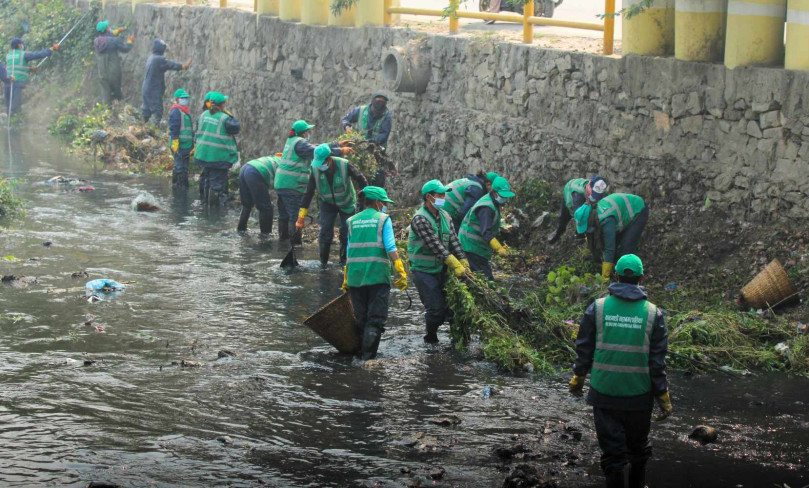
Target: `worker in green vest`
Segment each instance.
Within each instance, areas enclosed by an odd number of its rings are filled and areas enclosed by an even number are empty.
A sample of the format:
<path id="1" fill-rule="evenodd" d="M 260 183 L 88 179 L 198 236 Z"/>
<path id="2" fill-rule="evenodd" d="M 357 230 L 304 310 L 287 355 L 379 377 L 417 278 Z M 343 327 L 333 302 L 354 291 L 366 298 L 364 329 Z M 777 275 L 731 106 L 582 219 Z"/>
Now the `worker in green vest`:
<path id="1" fill-rule="evenodd" d="M 574 375 L 569 385 L 570 392 L 576 396 L 582 396 L 586 375 L 591 372 L 590 387 L 586 401 L 593 407 L 595 427 L 602 454 L 601 466 L 607 480 L 607 488 L 645 488 L 645 466 L 652 453 L 649 437 L 651 418 L 655 398 L 662 413 L 656 420 L 663 420 L 673 412 L 666 376 L 667 335 L 663 314 L 660 309 L 649 301 L 646 293 L 640 285 L 644 274 L 642 261 L 634 253 L 620 257 L 615 267 L 616 283 L 610 284 L 608 297 L 599 299 L 589 306 L 581 320 L 576 342 L 577 356 L 573 366 Z"/>
<path id="2" fill-rule="evenodd" d="M 553 245 L 559 240 L 566 230 L 568 224 L 575 214 L 578 209 L 588 201 L 596 202 L 606 195 L 608 186 L 606 180 L 599 176 L 595 176 L 589 180 L 582 178 L 571 179 L 564 185 L 563 196 L 559 206 L 559 215 L 557 229 L 548 236 L 548 242 Z"/>
<path id="3" fill-rule="evenodd" d="M 443 209 L 450 215 L 455 231 L 458 232 L 462 221 L 465 216 L 478 200 L 491 191 L 491 187 L 492 183 L 499 175 L 493 172 L 485 173 L 482 171 L 476 174 L 470 174 L 465 178 L 457 179 L 446 185 L 446 204 Z"/>
<path id="4" fill-rule="evenodd" d="M 301 235 L 297 230 L 295 224 L 298 218 L 302 200 L 309 182 L 311 162 L 314 158 L 314 153 L 317 146 L 310 143 L 311 131 L 315 126 L 303 120 L 299 120 L 293 123 L 284 148 L 278 170 L 275 177 L 274 186 L 280 202 L 284 205 L 279 207 L 279 239 L 283 240 L 291 238 L 294 244 L 301 244 Z M 333 156 L 344 156 L 353 151 L 347 145 L 347 141 L 330 144 Z"/>
<path id="5" fill-rule="evenodd" d="M 20 111 L 23 101 L 23 91 L 29 79 L 30 73 L 36 72 L 37 67 L 28 65 L 29 62 L 46 58 L 61 47 L 58 43 L 52 45 L 50 49 L 34 52 L 26 52 L 23 40 L 19 38 L 13 38 L 10 43 L 11 49 L 6 57 L 6 65 L 8 80 L 5 84 L 6 113 L 12 115 Z"/>
<path id="6" fill-rule="evenodd" d="M 224 206 L 228 195 L 228 172 L 232 165 L 238 161 L 238 153 L 235 137 L 240 131 L 240 124 L 225 108 L 228 97 L 218 92 L 214 92 L 210 94 L 211 109 L 201 119 L 201 124 L 197 131 L 197 135 L 195 155 L 195 163 L 203 169 L 201 179 L 204 183 L 202 203 L 212 207 Z"/>
<path id="7" fill-rule="evenodd" d="M 306 216 L 316 189 L 319 195 L 320 227 L 318 241 L 321 266 L 325 269 L 328 263 L 330 250 L 334 235 L 334 225 L 339 215 L 340 222 L 340 263 L 345 266 L 347 255 L 347 242 L 348 236 L 347 219 L 355 214 L 357 201 L 355 185 L 361 190 L 369 185 L 365 176 L 345 159 L 332 155 L 332 147 L 328 144 L 321 144 L 315 150 L 307 188 L 303 196 L 296 224 L 296 231 L 299 232 L 304 228 Z"/>
<path id="8" fill-rule="evenodd" d="M 206 115 L 210 115 L 211 102 L 210 99 L 211 95 L 216 92 L 210 91 L 204 95 L 202 111 L 198 116 L 194 125 L 194 136 L 195 142 L 199 137 L 199 131 L 202 125 L 202 121 Z M 206 202 L 205 194 L 206 182 L 208 174 L 207 172 L 201 171 L 198 178 L 198 184 L 199 198 L 201 202 Z M 190 154 L 190 158 L 194 158 L 194 153 Z"/>
<path id="9" fill-rule="evenodd" d="M 239 189 L 242 208 L 236 232 L 242 233 L 246 232 L 250 215 L 253 207 L 257 208 L 259 215 L 259 226 L 261 238 L 267 238 L 272 230 L 274 209 L 269 192 L 273 187 L 275 175 L 279 166 L 280 158 L 276 156 L 266 156 L 249 161 L 240 169 L 239 178 Z"/>
<path id="10" fill-rule="evenodd" d="M 172 175 L 172 186 L 176 189 L 186 190 L 188 186 L 188 177 L 189 163 L 194 151 L 194 136 L 193 123 L 190 113 L 190 95 L 182 88 L 174 92 L 175 103 L 170 107 L 168 124 L 171 150 L 174 157 L 174 163 Z"/>
<path id="11" fill-rule="evenodd" d="M 373 186 L 363 188 L 365 210 L 351 217 L 348 221 L 348 241 L 347 262 L 344 272 L 343 290 L 348 292 L 353 306 L 356 330 L 362 340 L 361 359 L 366 360 L 375 358 L 381 337 L 387 320 L 391 282 L 391 260 L 399 278 L 392 284 L 403 291 L 407 288 L 407 276 L 403 263 L 398 254 L 393 229 L 386 203 L 395 203 L 389 199 L 384 189 Z"/>
<path id="12" fill-rule="evenodd" d="M 346 133 L 357 132 L 368 141 L 379 147 L 380 150 L 384 155 L 392 129 L 392 116 L 388 106 L 389 98 L 385 93 L 378 92 L 373 95 L 370 104 L 352 108 L 342 119 L 342 127 Z M 381 187 L 385 187 L 387 173 L 384 168 L 379 168 L 376 175 L 372 175 L 372 184 Z"/>
<path id="13" fill-rule="evenodd" d="M 408 254 L 411 273 L 421 301 L 425 308 L 425 318 L 426 332 L 424 343 L 438 343 L 437 331 L 446 319 L 448 311 L 446 300 L 445 284 L 448 270 L 459 277 L 470 270 L 469 263 L 453 228 L 449 213 L 444 210 L 447 206 L 446 196 L 449 190 L 438 180 L 431 180 L 424 184 L 421 190 L 423 203 L 414 216 L 409 227 Z"/>
<path id="14" fill-rule="evenodd" d="M 509 250 L 501 244 L 497 238 L 501 224 L 501 207 L 511 198 L 515 196 L 507 180 L 502 177 L 496 177 L 492 184 L 492 190 L 475 204 L 466 215 L 463 220 L 458 235 L 463 250 L 466 254 L 472 271 L 484 274 L 488 279 L 493 280 L 493 275 L 490 262 L 493 251 L 503 256 L 508 255 Z"/>
<path id="15" fill-rule="evenodd" d="M 643 199 L 639 196 L 623 193 L 616 193 L 598 198 L 579 208 L 575 213 L 575 217 L 578 234 L 587 234 L 588 243 L 595 259 L 602 258 L 602 277 L 607 281 L 611 276 L 616 260 L 626 254 L 635 253 L 649 217 L 649 211 Z M 596 214 L 592 215 L 591 208 L 596 206 Z"/>

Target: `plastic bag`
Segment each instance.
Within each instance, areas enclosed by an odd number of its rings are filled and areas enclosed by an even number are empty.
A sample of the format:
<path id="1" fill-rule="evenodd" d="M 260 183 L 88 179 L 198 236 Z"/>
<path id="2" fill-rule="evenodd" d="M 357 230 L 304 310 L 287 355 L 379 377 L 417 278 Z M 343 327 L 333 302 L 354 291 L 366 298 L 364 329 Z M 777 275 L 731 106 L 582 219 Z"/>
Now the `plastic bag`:
<path id="1" fill-rule="evenodd" d="M 125 290 L 126 286 L 113 280 L 105 279 L 95 279 L 86 283 L 85 287 L 87 296 L 96 295 L 103 293 L 111 293 Z"/>

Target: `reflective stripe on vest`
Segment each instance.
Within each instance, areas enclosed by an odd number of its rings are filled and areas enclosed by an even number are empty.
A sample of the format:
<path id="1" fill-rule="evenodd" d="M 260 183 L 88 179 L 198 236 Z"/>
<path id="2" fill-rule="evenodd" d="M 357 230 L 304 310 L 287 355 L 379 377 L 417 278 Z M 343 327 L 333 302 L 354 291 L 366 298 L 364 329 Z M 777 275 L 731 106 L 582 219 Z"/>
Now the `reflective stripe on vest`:
<path id="1" fill-rule="evenodd" d="M 370 112 L 370 106 L 360 106 L 360 114 L 358 118 L 359 132 L 367 139 L 371 138 L 376 133 L 380 131 L 382 122 L 384 115 L 375 121 L 372 127 L 369 128 Z"/>
<path id="2" fill-rule="evenodd" d="M 275 176 L 278 165 L 277 158 L 274 156 L 267 156 L 249 161 L 247 164 L 259 171 L 268 187 L 272 189 Z"/>
<path id="3" fill-rule="evenodd" d="M 6 58 L 6 63 L 8 67 L 8 71 L 7 76 L 14 76 L 16 82 L 26 82 L 28 79 L 29 69 L 25 61 L 25 51 L 17 49 L 19 50 L 10 50 Z"/>
<path id="4" fill-rule="evenodd" d="M 319 195 L 319 199 L 323 202 L 329 203 L 338 207 L 342 213 L 349 214 L 353 214 L 356 206 L 356 192 L 349 178 L 348 171 L 348 161 L 342 158 L 332 157 L 333 161 L 337 168 L 333 178 L 333 185 L 330 185 L 325 172 L 321 171 L 317 168 L 312 168 L 314 178 Z"/>
<path id="5" fill-rule="evenodd" d="M 384 246 L 383 232 L 385 223 L 391 217 L 372 208 L 369 208 L 347 220 L 348 236 L 349 241 L 347 259 L 347 283 L 349 287 L 357 287 L 391 283 L 391 263 Z"/>
<path id="6" fill-rule="evenodd" d="M 203 115 L 198 133 L 195 158 L 201 161 L 210 162 L 226 162 L 235 163 L 238 159 L 238 153 L 234 137 L 225 133 L 225 122 L 230 116 L 223 112 L 218 112 L 214 114 L 207 113 Z"/>
<path id="7" fill-rule="evenodd" d="M 598 202 L 597 209 L 598 220 L 603 223 L 606 218 L 615 217 L 617 224 L 617 231 L 621 232 L 633 222 L 635 218 L 645 207 L 645 203 L 641 197 L 634 195 L 621 193 L 617 193 L 606 196 Z"/>
<path id="8" fill-rule="evenodd" d="M 585 197 L 585 188 L 588 180 L 584 179 L 572 179 L 567 182 L 564 187 L 564 193 L 563 193 L 565 205 L 568 209 L 571 215 L 573 215 L 576 209 L 573 208 L 573 194 L 578 193 Z"/>
<path id="9" fill-rule="evenodd" d="M 428 247 L 423 239 L 416 234 L 411 221 L 409 228 L 408 253 L 411 270 L 420 271 L 433 274 L 441 272 L 444 266 L 443 257 L 437 255 Z M 439 220 L 438 222 L 431 212 L 423 206 L 417 211 L 414 217 L 420 216 L 426 219 L 431 225 L 433 230 L 439 239 L 444 248 L 449 249 L 449 243 L 451 232 L 450 227 L 451 217 L 446 211 L 439 209 Z"/>
<path id="10" fill-rule="evenodd" d="M 296 136 L 288 138 L 285 145 L 282 158 L 279 162 L 279 166 L 275 176 L 274 186 L 276 190 L 285 189 L 291 189 L 303 193 L 307 189 L 310 170 L 310 165 L 296 154 L 295 147 L 304 138 Z"/>
<path id="11" fill-rule="evenodd" d="M 492 224 L 492 232 L 495 236 L 499 233 L 500 225 L 500 211 L 492 200 L 491 194 L 487 194 L 478 201 L 467 214 L 464 218 L 458 235 L 462 248 L 466 252 L 471 252 L 489 260 L 492 254 L 491 246 L 484 239 L 476 212 L 478 208 L 485 207 L 491 208 L 494 213 L 494 220 Z"/>
<path id="12" fill-rule="evenodd" d="M 181 124 L 179 133 L 178 137 L 179 143 L 179 147 L 182 149 L 190 149 L 193 145 L 193 132 L 192 121 L 191 116 L 180 110 L 181 116 Z"/>
<path id="13" fill-rule="evenodd" d="M 460 213 L 466 198 L 465 193 L 467 187 L 474 186 L 483 190 L 483 186 L 479 183 L 468 178 L 463 178 L 452 182 L 447 185 L 446 200 L 449 205 L 444 208 L 453 218 L 457 218 L 462 217 Z"/>

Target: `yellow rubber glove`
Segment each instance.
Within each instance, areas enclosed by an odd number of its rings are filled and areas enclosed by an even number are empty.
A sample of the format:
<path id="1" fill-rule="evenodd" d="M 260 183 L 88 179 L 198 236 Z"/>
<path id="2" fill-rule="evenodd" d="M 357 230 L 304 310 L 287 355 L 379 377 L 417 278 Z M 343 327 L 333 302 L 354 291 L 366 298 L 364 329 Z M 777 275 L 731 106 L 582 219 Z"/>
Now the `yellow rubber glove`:
<path id="1" fill-rule="evenodd" d="M 342 285 L 342 288 L 343 292 L 347 292 L 348 291 L 347 274 L 347 266 L 344 266 L 344 277 Z"/>
<path id="2" fill-rule="evenodd" d="M 305 223 L 305 217 L 306 217 L 308 213 L 308 209 L 306 208 L 300 208 L 298 218 L 295 225 L 298 230 L 302 229 L 304 227 Z"/>
<path id="3" fill-rule="evenodd" d="M 670 394 L 667 392 L 656 397 L 656 400 L 661 410 L 661 414 L 654 419 L 657 421 L 661 421 L 665 419 L 670 416 L 673 412 L 673 406 L 671 401 Z"/>
<path id="4" fill-rule="evenodd" d="M 614 265 L 613 263 L 603 262 L 602 267 L 602 278 L 607 281 L 610 280 L 611 276 L 614 269 Z"/>
<path id="5" fill-rule="evenodd" d="M 118 27 L 120 28 L 113 29 L 112 32 L 113 35 L 117 36 L 127 28 L 123 27 Z"/>
<path id="6" fill-rule="evenodd" d="M 135 39 L 135 36 L 133 35 L 129 35 L 126 41 L 127 44 L 133 44 Z"/>
<path id="7" fill-rule="evenodd" d="M 583 376 L 574 375 L 569 384 L 569 392 L 573 395 L 577 397 L 583 396 L 583 387 L 585 383 L 585 377 Z"/>
<path id="8" fill-rule="evenodd" d="M 394 268 L 400 276 L 394 283 L 394 286 L 403 292 L 407 287 L 407 275 L 405 270 L 404 265 L 401 259 L 397 259 L 394 263 Z"/>
<path id="9" fill-rule="evenodd" d="M 460 261 L 464 268 L 466 272 L 471 272 L 471 268 L 468 259 L 462 259 Z"/>
<path id="10" fill-rule="evenodd" d="M 171 142 L 171 151 L 175 153 L 178 152 L 179 148 L 179 139 L 173 139 Z"/>
<path id="11" fill-rule="evenodd" d="M 498 238 L 493 238 L 489 243 L 490 247 L 501 256 L 508 256 L 509 252 L 508 248 L 504 247 L 497 239 Z"/>
<path id="12" fill-rule="evenodd" d="M 456 277 L 460 277 L 464 275 L 465 271 L 464 267 L 458 259 L 454 255 L 450 255 L 446 258 L 445 263 L 448 267 L 455 275 Z"/>

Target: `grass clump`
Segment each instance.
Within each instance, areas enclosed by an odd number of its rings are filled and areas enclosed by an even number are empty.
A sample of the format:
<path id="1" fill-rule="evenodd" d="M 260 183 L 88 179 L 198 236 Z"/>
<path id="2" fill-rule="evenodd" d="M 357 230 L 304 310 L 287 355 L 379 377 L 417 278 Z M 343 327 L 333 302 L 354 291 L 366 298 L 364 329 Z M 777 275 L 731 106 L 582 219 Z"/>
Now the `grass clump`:
<path id="1" fill-rule="evenodd" d="M 25 215 L 24 206 L 24 201 L 16 195 L 15 190 L 17 184 L 15 181 L 5 178 L 0 178 L 0 218 L 6 218 L 21 217 Z"/>
<path id="2" fill-rule="evenodd" d="M 90 145 L 92 136 L 97 130 L 105 128 L 109 122 L 112 114 L 111 110 L 107 105 L 99 104 L 90 107 L 84 102 L 76 100 L 69 103 L 60 111 L 60 115 L 49 125 L 49 133 L 69 143 L 75 148 L 84 148 Z"/>

